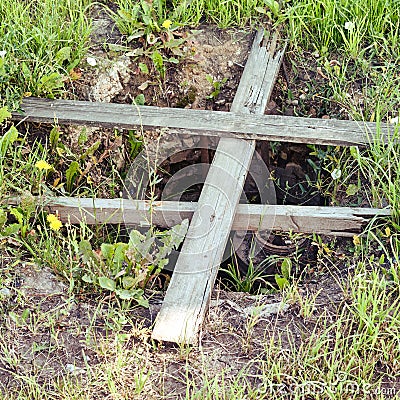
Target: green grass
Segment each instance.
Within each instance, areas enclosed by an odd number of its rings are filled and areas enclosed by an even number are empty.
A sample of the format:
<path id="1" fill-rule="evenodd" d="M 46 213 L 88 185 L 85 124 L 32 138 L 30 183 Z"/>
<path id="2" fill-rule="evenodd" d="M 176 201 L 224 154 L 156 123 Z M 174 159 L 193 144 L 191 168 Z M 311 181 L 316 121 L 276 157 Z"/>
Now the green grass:
<path id="1" fill-rule="evenodd" d="M 88 15 L 88 9 L 92 0 L 45 0 L 41 1 L 3 0 L 0 5 L 0 18 L 2 22 L 0 27 L 1 51 L 6 53 L 0 59 L 0 105 L 8 104 L 11 110 L 17 108 L 23 95 L 53 96 L 62 92 L 64 85 L 69 79 L 69 73 L 80 61 L 85 53 L 88 45 L 87 41 L 91 30 L 91 25 Z"/>
<path id="2" fill-rule="evenodd" d="M 284 4 L 277 19 L 286 27 L 285 32 L 290 41 L 291 47 L 295 52 L 310 51 L 314 53 L 322 72 L 329 77 L 325 92 L 331 93 L 327 100 L 336 102 L 345 108 L 354 119 L 375 121 L 379 118 L 385 119 L 398 114 L 400 103 L 399 92 L 400 86 L 397 69 L 399 57 L 400 3 L 395 0 L 380 0 L 376 1 L 364 0 L 349 1 L 345 0 L 332 0 L 311 2 L 303 0 L 295 0 Z M 330 65 L 332 60 L 338 61 L 338 64 Z M 375 113 L 378 107 L 380 114 Z M 306 69 L 311 67 L 305 63 Z"/>
<path id="3" fill-rule="evenodd" d="M 196 26 L 201 22 L 210 22 L 215 24 L 222 28 L 226 28 L 232 26 L 244 26 L 253 20 L 257 20 L 260 15 L 259 8 L 263 9 L 264 1 L 260 0 L 221 1 L 213 0 L 174 0 L 170 3 L 165 0 L 154 0 L 151 2 L 144 0 L 113 0 L 118 7 L 117 13 L 113 14 L 118 27 L 122 33 L 132 35 L 142 31 L 151 31 L 158 34 L 162 29 L 162 25 L 165 20 L 170 20 L 174 26 Z"/>
<path id="4" fill-rule="evenodd" d="M 392 220 L 395 230 L 400 230 L 400 189 L 398 184 L 400 177 L 400 163 L 399 124 L 394 129 L 394 133 L 390 134 L 382 128 L 376 135 L 372 137 L 369 147 L 362 154 L 357 150 L 353 150 L 353 157 L 357 160 L 358 165 L 369 185 L 372 205 L 379 207 L 383 207 L 390 206 L 392 213 Z M 388 136 L 388 144 L 384 145 L 384 136 Z"/>
<path id="5" fill-rule="evenodd" d="M 322 56 L 334 51 L 341 51 L 355 60 L 374 56 L 386 58 L 390 55 L 394 61 L 399 55 L 400 4 L 395 0 L 357 0 L 353 1 L 347 0 L 319 0 L 312 2 L 301 0 L 294 0 L 283 6 L 282 17 L 288 24 L 287 32 L 292 43 L 297 46 L 316 49 Z"/>

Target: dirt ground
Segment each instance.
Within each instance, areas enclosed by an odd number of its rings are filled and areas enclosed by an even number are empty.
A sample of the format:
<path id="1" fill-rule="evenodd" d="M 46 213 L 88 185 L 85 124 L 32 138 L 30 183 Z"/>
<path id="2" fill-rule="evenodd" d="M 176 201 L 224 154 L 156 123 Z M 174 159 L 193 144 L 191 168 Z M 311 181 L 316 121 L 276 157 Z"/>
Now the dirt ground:
<path id="1" fill-rule="evenodd" d="M 129 311 L 129 320 L 117 314 L 107 298 L 98 298 L 85 294 L 70 295 L 66 284 L 49 269 L 22 262 L 12 267 L 7 264 L 8 260 L 2 257 L 3 274 L 8 271 L 8 284 L 2 290 L 2 295 L 8 297 L 7 309 L 3 309 L 2 344 L 7 343 L 7 352 L 12 352 L 15 362 L 4 363 L 4 357 L 0 367 L 0 389 L 11 391 L 19 388 L 12 375 L 36 376 L 38 382 L 50 384 L 68 374 L 74 374 L 82 378 L 93 367 L 112 358 L 112 347 L 110 343 L 117 337 L 123 338 L 123 345 L 142 355 L 143 360 L 126 367 L 125 373 L 134 376 L 145 362 L 153 373 L 143 396 L 121 397 L 126 398 L 167 399 L 184 398 L 187 387 L 187 375 L 193 376 L 193 381 L 201 388 L 204 382 L 195 379 L 205 370 L 211 378 L 223 372 L 227 380 L 237 378 L 241 371 L 252 372 L 255 386 L 261 382 L 260 367 L 255 360 L 262 360 L 267 345 L 276 333 L 292 332 L 286 342 L 278 343 L 282 352 L 293 346 L 293 337 L 299 340 L 312 331 L 320 315 L 334 318 L 336 310 L 344 299 L 344 295 L 330 274 L 323 273 L 302 283 L 299 288 L 299 294 L 305 297 L 316 296 L 315 309 L 307 319 L 300 315 L 298 306 L 289 299 L 283 300 L 281 294 L 253 295 L 222 290 L 217 286 L 214 290 L 207 319 L 200 336 L 200 346 L 189 349 L 166 344 L 158 344 L 151 341 L 151 326 L 162 304 L 162 294 L 158 292 L 150 293 L 150 309 L 136 308 Z M 101 391 L 93 394 L 93 399 L 102 398 Z"/>

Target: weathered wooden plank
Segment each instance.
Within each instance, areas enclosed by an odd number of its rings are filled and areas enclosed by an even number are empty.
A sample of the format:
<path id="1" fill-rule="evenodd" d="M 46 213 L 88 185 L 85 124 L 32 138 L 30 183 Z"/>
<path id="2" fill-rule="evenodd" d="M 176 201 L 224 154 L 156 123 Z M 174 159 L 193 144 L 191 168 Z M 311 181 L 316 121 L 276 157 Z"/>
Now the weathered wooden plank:
<path id="1" fill-rule="evenodd" d="M 238 146 L 237 139 L 224 139 L 223 146 L 218 146 L 199 199 L 198 206 L 194 213 L 174 270 L 162 307 L 157 317 L 152 335 L 152 339 L 182 343 L 195 343 L 197 339 L 197 333 L 203 321 L 208 305 L 210 295 L 227 242 L 244 183 L 255 147 L 253 141 L 244 141 Z M 242 157 L 240 162 L 231 157 L 231 153 L 239 149 Z"/>
<path id="2" fill-rule="evenodd" d="M 246 141 L 232 138 L 221 138 L 219 143 L 202 191 L 174 270 L 161 310 L 157 316 L 152 335 L 152 339 L 181 343 L 196 343 L 198 332 L 203 322 L 219 267 L 222 260 L 244 184 L 255 150 L 255 140 Z M 239 89 L 232 104 L 231 111 L 241 116 L 247 114 L 264 113 L 263 105 L 269 99 L 274 81 L 281 62 L 282 52 L 275 53 L 275 46 L 269 45 L 267 49 L 263 43 L 264 30 L 260 30 L 256 36 L 239 85 Z"/>
<path id="3" fill-rule="evenodd" d="M 148 106 L 137 106 L 122 104 L 102 103 L 78 101 L 25 98 L 22 103 L 21 107 L 24 113 L 13 113 L 13 119 L 47 123 L 90 125 L 130 129 L 165 128 L 171 133 L 185 133 L 201 135 L 247 139 L 329 145 L 357 145 L 368 144 L 376 132 L 377 128 L 375 123 L 337 120 L 324 120 L 320 119 L 284 116 L 258 115 L 254 114 L 248 115 L 215 111 L 152 107 Z M 387 141 L 387 132 L 393 133 L 393 126 L 389 124 L 381 124 L 382 140 Z"/>
<path id="4" fill-rule="evenodd" d="M 263 30 L 259 30 L 254 40 L 252 48 L 248 58 L 242 78 L 239 83 L 229 114 L 236 113 L 241 115 L 246 114 L 255 116 L 264 114 L 266 106 L 272 93 L 273 87 L 279 71 L 285 49 L 284 48 L 276 52 L 278 36 L 275 34 L 270 41 L 265 40 Z M 268 38 L 270 33 L 266 32 Z"/>
<path id="5" fill-rule="evenodd" d="M 360 234 L 370 220 L 375 217 L 385 217 L 390 215 L 390 209 L 345 207 L 300 206 L 281 205 L 239 204 L 234 219 L 232 229 L 253 231 L 262 230 L 292 231 L 297 233 L 312 233 L 347 237 Z M 197 207 L 197 202 L 188 202 L 168 201 L 151 203 L 143 200 L 85 198 L 61 197 L 52 197 L 50 198 L 36 199 L 36 203 L 43 206 L 48 212 L 57 213 L 62 222 L 75 224 L 84 221 L 88 224 L 122 224 L 144 226 L 149 226 L 150 213 L 152 213 L 151 221 L 154 225 L 165 228 L 181 223 L 186 218 L 191 219 Z M 20 202 L 15 199 L 7 203 L 16 205 Z"/>

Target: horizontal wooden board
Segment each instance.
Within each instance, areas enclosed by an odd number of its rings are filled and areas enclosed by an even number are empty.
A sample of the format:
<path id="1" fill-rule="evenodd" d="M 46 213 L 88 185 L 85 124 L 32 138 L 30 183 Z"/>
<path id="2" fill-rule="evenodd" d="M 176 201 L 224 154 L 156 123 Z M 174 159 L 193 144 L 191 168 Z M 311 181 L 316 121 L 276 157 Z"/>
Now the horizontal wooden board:
<path id="1" fill-rule="evenodd" d="M 302 206 L 282 205 L 239 204 L 233 223 L 232 230 L 269 230 L 288 231 L 340 236 L 352 236 L 361 232 L 371 218 L 390 216 L 390 209 L 343 207 Z M 197 203 L 168 201 L 151 203 L 141 200 L 76 198 L 68 197 L 55 197 L 51 198 L 36 199 L 37 204 L 42 206 L 49 212 L 58 214 L 63 223 L 69 222 L 75 224 L 83 220 L 88 224 L 125 224 L 145 227 L 149 225 L 151 211 L 153 213 L 151 219 L 154 225 L 167 228 L 180 223 L 186 218 L 191 219 L 197 207 Z M 9 204 L 18 204 L 18 199 L 8 201 Z"/>
<path id="2" fill-rule="evenodd" d="M 89 125 L 130 129 L 165 128 L 167 133 L 185 133 L 212 136 L 274 141 L 332 145 L 345 145 L 368 144 L 376 132 L 376 124 L 352 121 L 332 120 L 283 116 L 259 115 L 254 114 L 244 115 L 239 113 L 158 107 L 79 101 L 42 99 L 28 97 L 23 100 L 21 107 L 23 113 L 13 113 L 13 119 L 49 123 Z M 394 131 L 392 125 L 381 123 L 382 140 L 386 140 L 387 134 Z"/>

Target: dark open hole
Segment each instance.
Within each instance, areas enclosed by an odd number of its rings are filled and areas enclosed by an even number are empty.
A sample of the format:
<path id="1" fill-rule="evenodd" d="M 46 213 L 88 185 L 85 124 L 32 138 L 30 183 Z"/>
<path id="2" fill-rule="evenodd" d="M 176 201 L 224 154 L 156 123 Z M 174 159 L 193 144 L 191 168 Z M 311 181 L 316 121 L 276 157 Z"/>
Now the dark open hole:
<path id="1" fill-rule="evenodd" d="M 311 244 L 311 240 L 298 235 L 293 235 L 283 232 L 270 232 L 266 238 L 251 232 L 233 232 L 227 246 L 225 260 L 221 265 L 219 277 L 222 284 L 233 289 L 238 286 L 226 270 L 236 271 L 237 275 L 235 279 L 245 281 L 254 279 L 253 290 L 276 286 L 275 274 L 282 275 L 281 266 L 285 258 L 291 260 L 292 269 L 290 274 L 297 275 L 316 262 L 317 249 Z M 262 159 L 271 173 L 271 176 L 264 176 L 266 172 L 256 166 L 248 174 L 245 184 L 241 202 L 258 203 L 264 203 L 260 194 L 260 186 L 272 180 L 276 195 L 276 204 L 307 205 L 326 205 L 326 200 L 316 188 L 316 182 L 322 172 L 319 159 L 310 153 L 315 153 L 315 149 L 308 146 L 288 143 L 259 143 L 257 147 L 258 159 Z M 204 156 L 198 148 L 176 154 L 161 165 L 159 172 L 162 178 L 158 186 L 159 199 L 187 201 L 197 201 L 203 187 L 202 181 L 207 176 L 207 170 L 195 166 L 201 163 Z M 182 184 L 179 179 L 171 182 L 171 178 L 178 176 L 181 172 L 181 178 L 187 182 Z M 215 151 L 209 151 L 209 162 L 211 162 Z M 171 260 L 171 265 L 177 260 Z"/>

